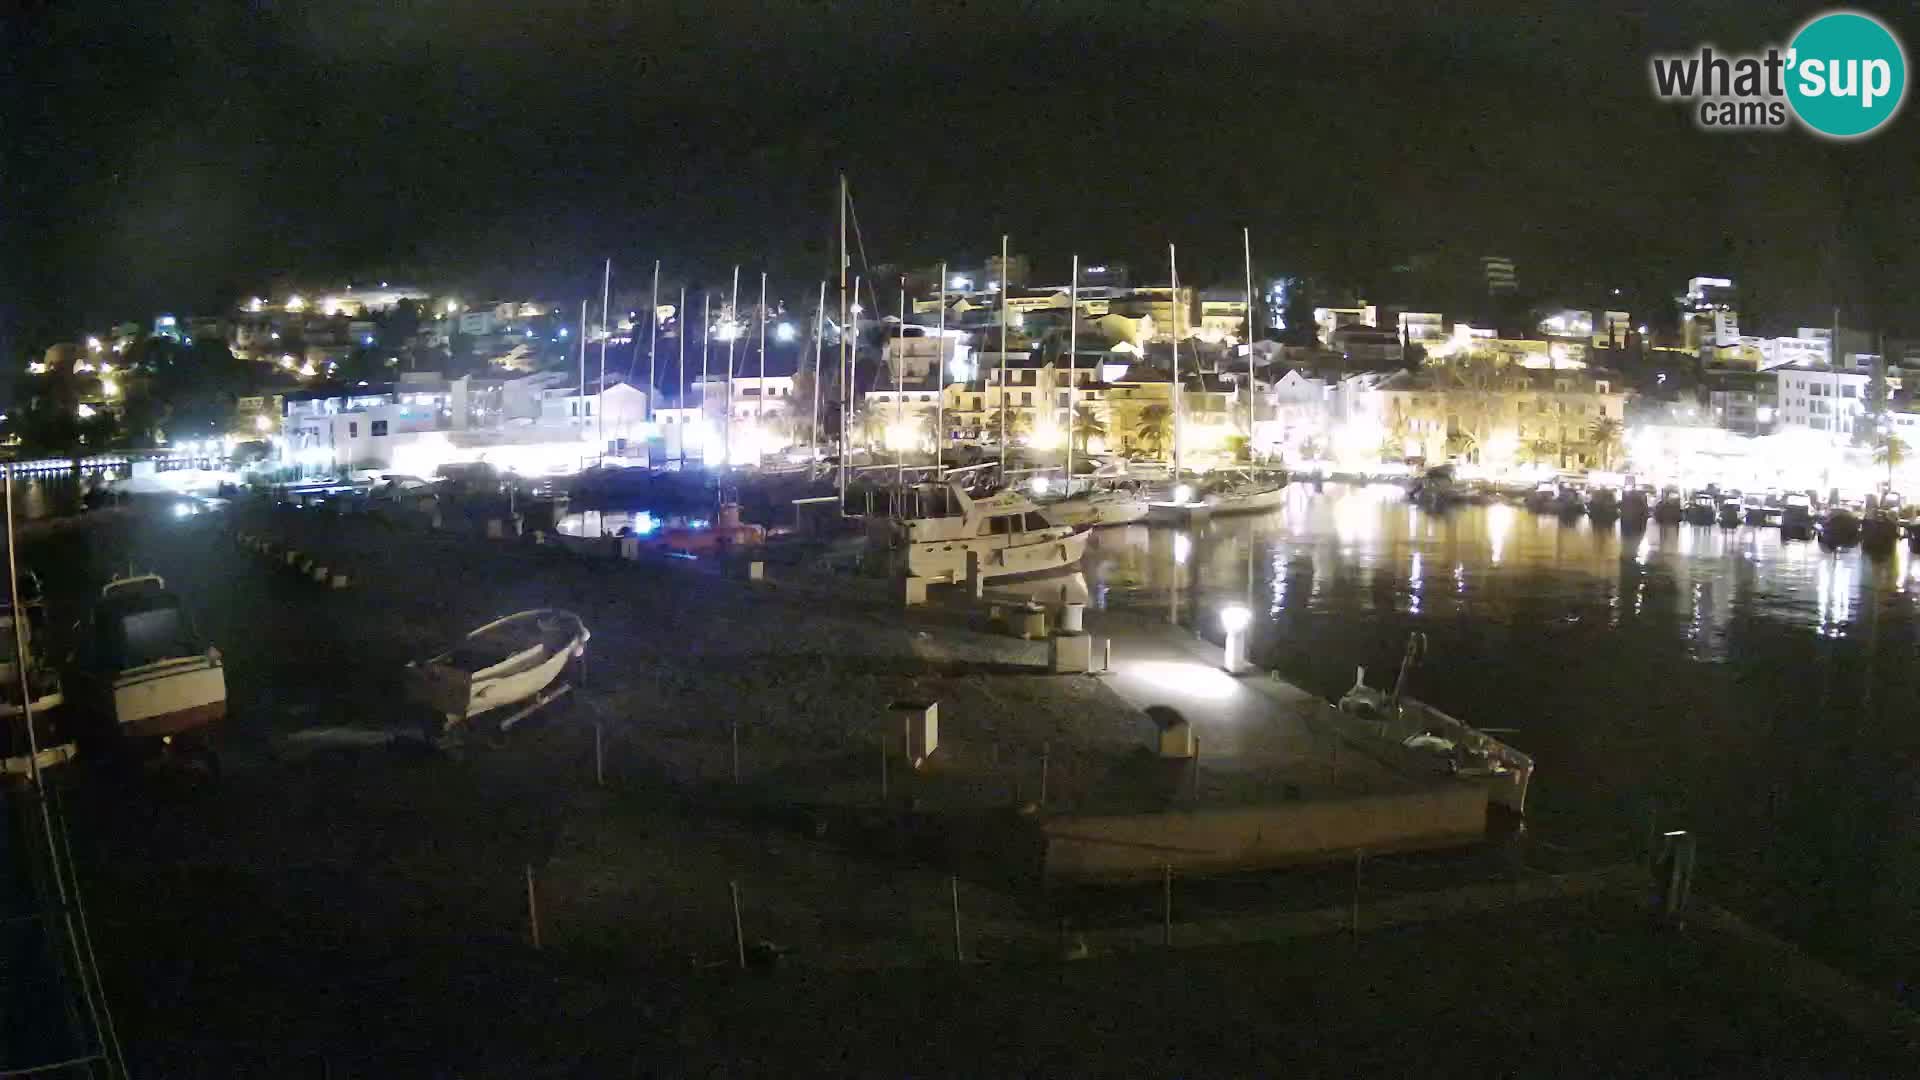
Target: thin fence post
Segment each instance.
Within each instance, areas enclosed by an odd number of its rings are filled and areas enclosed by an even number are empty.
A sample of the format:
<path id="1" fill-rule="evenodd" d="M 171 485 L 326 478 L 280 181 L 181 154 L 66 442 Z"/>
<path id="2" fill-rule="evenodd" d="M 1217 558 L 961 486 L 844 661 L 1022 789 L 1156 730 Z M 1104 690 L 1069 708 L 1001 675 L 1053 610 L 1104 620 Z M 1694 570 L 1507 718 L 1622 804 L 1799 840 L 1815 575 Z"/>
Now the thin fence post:
<path id="1" fill-rule="evenodd" d="M 603 724 L 596 719 L 594 727 L 594 740 L 596 775 L 596 785 L 604 787 L 604 779 Z"/>
<path id="2" fill-rule="evenodd" d="M 1050 741 L 1044 741 L 1041 762 L 1039 796 L 1038 805 L 1044 809 L 1047 804 L 1048 796 L 1050 751 Z"/>
<path id="3" fill-rule="evenodd" d="M 729 888 L 737 963 L 739 968 L 744 970 L 746 966 L 743 929 L 741 919 L 739 886 L 737 881 L 729 881 Z"/>
<path id="4" fill-rule="evenodd" d="M 1355 943 L 1359 941 L 1360 927 L 1360 903 L 1362 866 L 1364 855 L 1363 849 L 1356 849 L 1354 853 L 1354 881 L 1352 905 L 1351 928 Z"/>
<path id="5" fill-rule="evenodd" d="M 538 909 L 534 870 L 529 862 L 525 867 L 528 913 L 532 946 L 537 950 L 542 949 L 542 939 Z"/>
<path id="6" fill-rule="evenodd" d="M 959 963 L 964 963 L 961 929 L 960 914 L 957 889 L 957 875 L 950 875 L 950 890 L 953 936 L 954 962 Z"/>
<path id="7" fill-rule="evenodd" d="M 1173 940 L 1171 918 L 1172 896 L 1172 879 L 1170 862 L 1163 862 L 1163 946 L 1172 947 Z"/>
<path id="8" fill-rule="evenodd" d="M 741 779 L 740 766 L 739 739 L 739 725 L 737 717 L 730 722 L 731 777 L 734 784 L 739 784 Z"/>

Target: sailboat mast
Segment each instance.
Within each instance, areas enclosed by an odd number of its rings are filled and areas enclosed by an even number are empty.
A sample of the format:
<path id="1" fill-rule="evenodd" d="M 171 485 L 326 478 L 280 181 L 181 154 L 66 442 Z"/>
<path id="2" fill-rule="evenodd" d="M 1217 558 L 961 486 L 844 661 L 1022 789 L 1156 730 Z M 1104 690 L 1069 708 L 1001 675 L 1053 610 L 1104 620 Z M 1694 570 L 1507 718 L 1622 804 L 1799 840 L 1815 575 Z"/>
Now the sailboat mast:
<path id="1" fill-rule="evenodd" d="M 849 447 L 849 429 L 851 416 L 853 388 L 848 360 L 847 235 L 846 209 L 847 205 L 847 183 L 845 174 L 839 176 L 838 197 L 839 256 L 838 263 L 840 312 L 839 327 L 839 370 L 842 391 L 838 485 L 842 515 L 845 511 Z"/>
<path id="2" fill-rule="evenodd" d="M 578 365 L 578 393 L 583 403 L 585 399 L 585 363 L 588 337 L 587 324 L 587 317 L 589 300 L 583 298 L 580 322 L 580 345 Z"/>
<path id="3" fill-rule="evenodd" d="M 725 467 L 731 470 L 733 463 L 733 444 L 731 438 L 731 423 L 734 401 L 732 380 L 735 373 L 735 344 L 740 333 L 738 303 L 739 265 L 733 267 L 731 292 L 727 316 L 729 330 L 727 341 L 726 408 L 723 433 L 723 443 Z"/>
<path id="4" fill-rule="evenodd" d="M 767 394 L 766 353 L 767 294 L 767 275 L 764 270 L 761 274 L 759 309 L 758 313 L 760 366 L 756 423 L 757 432 L 756 461 L 757 465 L 766 443 L 765 422 L 765 409 Z"/>
<path id="5" fill-rule="evenodd" d="M 1182 394 L 1179 369 L 1179 336 L 1178 302 L 1179 290 L 1175 244 L 1169 243 L 1170 281 L 1169 325 L 1172 342 L 1172 355 L 1170 383 L 1173 430 L 1173 465 L 1174 479 L 1178 481 L 1182 468 L 1183 423 L 1182 418 Z"/>
<path id="6" fill-rule="evenodd" d="M 854 387 L 858 385 L 857 370 L 857 341 L 848 353 L 846 376 L 848 380 L 848 390 L 847 421 L 850 425 L 852 419 Z M 858 295 L 861 282 L 861 275 L 855 275 L 853 281 L 853 308 L 858 309 Z M 850 317 L 857 322 L 858 314 L 850 311 Z M 846 336 L 843 330 L 843 342 Z"/>
<path id="7" fill-rule="evenodd" d="M 681 469 L 684 470 L 685 456 L 686 417 L 684 413 L 684 397 L 686 389 L 686 332 L 687 326 L 686 289 L 683 283 L 679 295 L 679 302 L 676 308 L 676 330 L 678 361 L 678 378 L 677 385 L 682 414 L 678 456 Z"/>
<path id="8" fill-rule="evenodd" d="M 824 322 L 826 281 L 820 283 L 816 312 L 815 355 L 815 368 L 813 380 L 813 399 L 809 432 L 809 447 L 810 453 L 809 480 L 817 478 L 818 468 L 814 461 L 820 444 L 819 431 L 824 331 Z"/>
<path id="9" fill-rule="evenodd" d="M 1077 394 L 1076 386 L 1077 362 L 1077 337 L 1078 305 L 1077 292 L 1079 259 L 1077 253 L 1072 258 L 1070 286 L 1070 317 L 1068 381 L 1068 403 L 1066 423 L 1065 488 L 1068 494 L 1072 494 L 1073 462 L 1073 440 Z"/>
<path id="10" fill-rule="evenodd" d="M 1000 318 L 1000 355 L 999 380 L 1000 422 L 999 426 L 1000 470 L 1001 484 L 1006 482 L 1008 419 L 1010 400 L 1007 389 L 1007 361 L 1009 308 L 1008 297 L 1008 235 L 1003 233 L 999 284 L 1001 305 Z"/>
<path id="11" fill-rule="evenodd" d="M 1249 464 L 1253 458 L 1255 427 L 1257 421 L 1256 408 L 1254 334 L 1253 282 L 1251 268 L 1250 239 L 1250 228 L 1243 227 L 1243 262 L 1245 274 L 1245 299 L 1244 334 L 1247 353 L 1247 381 L 1246 385 L 1248 398 L 1247 421 L 1247 440 Z"/>
<path id="12" fill-rule="evenodd" d="M 653 402 L 658 387 L 657 372 L 657 349 L 658 327 L 660 260 L 656 259 L 654 267 L 650 308 L 647 321 L 649 329 L 649 378 L 647 391 L 645 415 L 648 421 L 652 420 L 654 411 Z"/>
<path id="13" fill-rule="evenodd" d="M 610 258 L 606 260 L 603 281 L 602 333 L 598 389 L 595 398 L 599 407 L 595 410 L 597 414 L 597 436 L 599 444 L 598 456 L 603 459 L 605 454 L 605 423 L 606 359 L 612 324 L 610 312 L 610 285 L 611 263 Z"/>
<path id="14" fill-rule="evenodd" d="M 948 264 L 944 261 L 940 265 L 939 312 L 937 319 L 937 340 L 935 366 L 936 407 L 935 446 L 936 466 L 935 479 L 944 479 L 944 451 L 946 430 L 944 424 L 944 396 L 947 379 L 946 363 L 947 349 L 945 333 Z"/>
<path id="15" fill-rule="evenodd" d="M 708 394 L 710 390 L 709 359 L 709 347 L 711 335 L 710 292 L 703 288 L 702 292 L 703 308 L 702 316 L 701 375 L 701 454 L 703 467 L 709 463 L 710 423 L 708 419 Z"/>
<path id="16" fill-rule="evenodd" d="M 897 502 L 904 487 L 904 365 L 901 354 L 904 350 L 905 307 L 906 279 L 902 275 L 899 290 L 899 318 L 891 361 L 896 375 L 896 418 L 895 425 L 896 455 L 896 488 L 894 497 Z"/>

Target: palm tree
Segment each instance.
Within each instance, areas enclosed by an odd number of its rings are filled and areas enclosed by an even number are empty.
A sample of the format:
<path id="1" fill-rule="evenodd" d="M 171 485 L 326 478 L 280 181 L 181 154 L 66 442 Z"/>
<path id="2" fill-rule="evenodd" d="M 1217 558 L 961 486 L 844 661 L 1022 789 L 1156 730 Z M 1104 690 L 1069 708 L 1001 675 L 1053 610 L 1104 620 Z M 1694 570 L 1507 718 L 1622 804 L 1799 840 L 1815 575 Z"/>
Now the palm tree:
<path id="1" fill-rule="evenodd" d="M 1615 456 L 1621 448 L 1622 438 L 1622 429 L 1619 421 L 1611 417 L 1603 415 L 1592 422 L 1587 430 L 1587 439 L 1599 456 L 1603 468 L 1610 469 Z"/>
<path id="2" fill-rule="evenodd" d="M 1093 406 L 1085 404 L 1077 405 L 1071 424 L 1073 439 L 1082 453 L 1087 453 L 1091 439 L 1097 437 L 1104 439 L 1108 432 L 1107 426 Z"/>
<path id="3" fill-rule="evenodd" d="M 1530 441 L 1521 448 L 1522 455 L 1532 464 L 1547 464 L 1558 465 L 1560 458 L 1560 448 L 1553 439 L 1540 438 Z"/>
<path id="4" fill-rule="evenodd" d="M 1162 457 L 1172 440 L 1173 414 L 1170 405 L 1156 403 L 1143 408 L 1133 433 L 1134 442 L 1141 449 L 1150 449 L 1153 456 Z"/>
<path id="5" fill-rule="evenodd" d="M 1904 441 L 1897 436 L 1887 433 L 1879 439 L 1874 447 L 1873 458 L 1875 464 L 1884 464 L 1887 468 L 1887 487 L 1891 489 L 1894 469 L 1900 465 L 1904 465 L 1908 459 L 1908 448 Z"/>
<path id="6" fill-rule="evenodd" d="M 868 402 L 859 407 L 854 418 L 855 431 L 861 442 L 870 450 L 875 446 L 884 442 L 887 428 L 893 421 L 893 405 Z"/>
<path id="7" fill-rule="evenodd" d="M 1030 425 L 1030 415 L 1009 402 L 1003 402 L 1000 407 L 989 414 L 985 422 L 987 432 L 996 442 L 1000 437 L 1003 422 L 1007 440 L 1011 442 L 1026 434 Z"/>

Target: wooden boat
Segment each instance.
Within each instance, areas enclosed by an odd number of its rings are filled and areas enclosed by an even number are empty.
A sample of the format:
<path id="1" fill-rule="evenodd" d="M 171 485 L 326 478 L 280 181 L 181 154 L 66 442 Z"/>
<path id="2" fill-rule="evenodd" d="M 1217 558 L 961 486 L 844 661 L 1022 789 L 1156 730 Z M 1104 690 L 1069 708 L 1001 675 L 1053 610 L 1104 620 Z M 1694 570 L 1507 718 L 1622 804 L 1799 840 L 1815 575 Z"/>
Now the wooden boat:
<path id="1" fill-rule="evenodd" d="M 1432 706 L 1404 694 L 1412 669 L 1425 652 L 1425 636 L 1416 632 L 1410 639 L 1394 689 L 1390 693 L 1365 684 L 1365 667 L 1357 668 L 1355 685 L 1337 702 L 1340 711 L 1375 723 L 1377 737 L 1420 755 L 1434 771 L 1487 782 L 1489 802 L 1522 817 L 1534 765 L 1533 758 Z"/>
<path id="2" fill-rule="evenodd" d="M 448 729 L 481 714 L 538 698 L 559 676 L 569 660 L 583 655 L 590 633 L 578 616 L 559 609 L 532 609 L 494 620 L 472 631 L 449 648 L 429 658 L 410 662 L 405 673 L 408 699 L 427 706 L 442 717 Z"/>
<path id="3" fill-rule="evenodd" d="M 950 483 L 945 487 L 957 514 L 876 519 L 868 543 L 890 549 L 903 563 L 908 576 L 950 581 L 965 581 L 969 552 L 977 555 L 982 576 L 989 579 L 1055 572 L 1080 563 L 1088 541 L 1088 527 L 1058 525 L 1048 520 L 1039 506 L 1015 490 L 1003 490 L 988 497 L 972 497 L 959 484 Z"/>
<path id="4" fill-rule="evenodd" d="M 228 706 L 222 654 L 199 637 L 180 598 L 170 591 L 160 575 L 147 574 L 115 579 L 102 588 L 83 639 L 74 696 L 84 697 L 92 712 L 111 719 L 115 732 L 128 739 L 205 747 L 204 738 L 210 726 L 224 718 Z"/>

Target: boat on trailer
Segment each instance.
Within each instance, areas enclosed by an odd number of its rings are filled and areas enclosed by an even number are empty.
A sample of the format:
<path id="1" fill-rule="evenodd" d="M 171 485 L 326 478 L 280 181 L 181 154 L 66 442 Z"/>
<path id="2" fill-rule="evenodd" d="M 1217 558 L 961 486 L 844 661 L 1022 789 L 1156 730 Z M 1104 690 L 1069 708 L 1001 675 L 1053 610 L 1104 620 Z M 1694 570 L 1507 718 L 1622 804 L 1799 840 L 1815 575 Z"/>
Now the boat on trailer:
<path id="1" fill-rule="evenodd" d="M 447 730 L 486 713 L 529 702 L 521 716 L 570 690 L 570 686 L 549 690 L 570 660 L 583 656 L 590 633 L 578 616 L 564 610 L 547 608 L 524 611 L 497 619 L 474 630 L 440 653 L 407 664 L 406 685 L 408 698 L 431 709 L 442 718 Z M 505 729 L 517 716 L 501 722 Z"/>
<path id="2" fill-rule="evenodd" d="M 1427 649 L 1424 634 L 1411 635 L 1394 688 L 1390 692 L 1367 685 L 1364 666 L 1356 670 L 1356 682 L 1337 703 L 1340 711 L 1378 724 L 1378 736 L 1427 757 L 1435 771 L 1487 782 L 1489 802 L 1524 818 L 1526 799 L 1534 766 L 1532 758 L 1488 734 L 1404 693 L 1412 670 Z"/>

